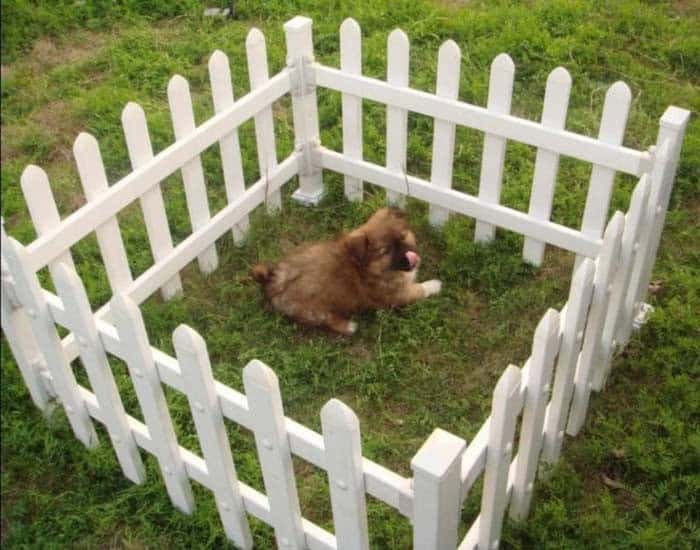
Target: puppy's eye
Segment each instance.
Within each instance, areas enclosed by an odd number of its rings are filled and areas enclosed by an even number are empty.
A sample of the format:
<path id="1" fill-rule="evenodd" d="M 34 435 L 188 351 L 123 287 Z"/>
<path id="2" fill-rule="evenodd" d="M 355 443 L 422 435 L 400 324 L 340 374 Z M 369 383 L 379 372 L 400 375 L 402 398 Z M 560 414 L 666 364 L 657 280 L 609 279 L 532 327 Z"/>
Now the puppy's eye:
<path id="1" fill-rule="evenodd" d="M 389 253 L 389 248 L 387 247 L 383 247 L 379 249 L 378 252 L 381 255 L 385 255 Z"/>

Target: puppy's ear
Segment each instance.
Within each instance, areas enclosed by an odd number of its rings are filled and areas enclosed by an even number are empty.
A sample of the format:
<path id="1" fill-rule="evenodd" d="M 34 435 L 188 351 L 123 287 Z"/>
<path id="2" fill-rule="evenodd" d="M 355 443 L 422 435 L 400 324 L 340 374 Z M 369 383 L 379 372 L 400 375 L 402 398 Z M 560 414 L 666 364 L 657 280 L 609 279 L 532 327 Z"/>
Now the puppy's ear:
<path id="1" fill-rule="evenodd" d="M 356 261 L 360 265 L 364 265 L 367 259 L 369 247 L 369 238 L 365 232 L 357 232 L 347 236 L 345 240 L 345 246 L 348 253 L 352 259 Z"/>

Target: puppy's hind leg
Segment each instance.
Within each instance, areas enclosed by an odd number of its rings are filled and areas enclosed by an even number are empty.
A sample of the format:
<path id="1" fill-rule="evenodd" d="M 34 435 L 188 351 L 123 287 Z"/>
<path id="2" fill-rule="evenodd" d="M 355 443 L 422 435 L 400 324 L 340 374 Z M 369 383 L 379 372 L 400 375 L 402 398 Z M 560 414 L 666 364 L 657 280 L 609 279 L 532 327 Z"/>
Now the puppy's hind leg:
<path id="1" fill-rule="evenodd" d="M 357 328 L 357 324 L 356 322 L 342 317 L 337 315 L 330 315 L 326 321 L 325 325 L 332 330 L 338 333 L 342 334 L 346 336 L 351 336 L 356 332 Z"/>

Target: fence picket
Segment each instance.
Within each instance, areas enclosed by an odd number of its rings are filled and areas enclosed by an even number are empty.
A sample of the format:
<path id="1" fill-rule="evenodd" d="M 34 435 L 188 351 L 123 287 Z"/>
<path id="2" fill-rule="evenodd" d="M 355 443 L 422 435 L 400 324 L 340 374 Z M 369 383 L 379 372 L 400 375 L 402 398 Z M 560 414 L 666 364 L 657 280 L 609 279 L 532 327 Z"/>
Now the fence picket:
<path id="1" fill-rule="evenodd" d="M 113 293 L 125 289 L 132 281 L 132 276 L 129 265 L 117 218 L 113 216 L 97 227 L 95 231 L 109 282 Z M 101 195 L 108 191 L 109 187 L 98 143 L 94 136 L 83 132 L 76 139 L 73 146 L 73 151 L 84 193 L 88 201 L 96 200 Z"/>
<path id="2" fill-rule="evenodd" d="M 238 481 L 220 403 L 217 395 L 206 344 L 198 333 L 186 325 L 181 325 L 173 332 L 173 342 L 184 380 L 188 399 L 207 469 L 214 488 L 214 493 L 218 511 L 227 537 L 241 548 L 252 548 L 252 540 Z"/>
<path id="3" fill-rule="evenodd" d="M 121 342 L 129 344 L 123 346 L 125 355 L 124 359 L 127 365 L 141 409 L 153 443 L 156 455 L 168 493 L 175 507 L 188 515 L 194 511 L 194 500 L 186 469 L 180 454 L 176 436 L 152 353 L 143 319 L 139 309 L 133 301 L 123 294 L 117 294 L 111 301 L 112 316 Z"/>
<path id="4" fill-rule="evenodd" d="M 559 163 L 559 154 L 552 151 L 539 148 L 537 152 L 528 214 L 536 219 L 548 221 L 550 219 Z M 547 80 L 541 122 L 543 126 L 559 129 L 563 129 L 565 125 L 572 82 L 571 77 L 567 70 L 562 67 L 558 67 L 551 72 Z M 525 236 L 523 248 L 523 259 L 532 264 L 538 266 L 542 264 L 545 248 L 545 243 Z"/>
<path id="5" fill-rule="evenodd" d="M 335 534 L 338 548 L 357 550 L 369 549 L 368 528 L 359 420 L 350 408 L 337 399 L 330 399 L 321 410 L 321 419 L 326 463 L 329 482 Z"/>
<path id="6" fill-rule="evenodd" d="M 550 464 L 555 463 L 560 455 L 568 413 L 574 387 L 574 379 L 576 368 L 580 354 L 583 332 L 593 292 L 593 280 L 595 272 L 595 263 L 590 259 L 586 259 L 575 273 L 571 286 L 566 306 L 560 351 L 555 371 L 552 395 L 545 422 L 544 435 L 542 447 L 542 460 Z"/>
<path id="7" fill-rule="evenodd" d="M 78 386 L 71 368 L 63 353 L 61 342 L 36 275 L 28 267 L 29 259 L 25 248 L 15 240 L 7 236 L 2 230 L 2 252 L 13 280 L 17 297 L 26 310 L 34 337 L 42 352 L 52 377 L 55 390 L 63 406 L 76 438 L 87 447 L 95 447 L 98 442 L 97 435 L 87 410 L 78 390 Z"/>
<path id="8" fill-rule="evenodd" d="M 145 482 L 145 470 L 138 449 L 127 423 L 126 413 L 104 348 L 97 330 L 86 292 L 77 273 L 60 263 L 56 268 L 56 285 L 59 296 L 62 300 L 66 314 L 69 319 L 69 326 L 78 341 L 80 356 L 95 395 L 114 449 L 125 476 L 133 482 L 139 484 Z"/>
<path id="9" fill-rule="evenodd" d="M 455 123 L 447 120 L 439 119 L 434 119 L 433 146 L 431 166 L 431 183 L 436 186 L 448 188 L 452 187 L 452 178 L 454 155 L 455 133 Z M 451 39 L 442 44 L 439 50 L 437 71 L 436 96 L 452 99 L 458 99 L 460 77 L 461 59 L 461 53 L 457 44 Z M 440 227 L 448 220 L 449 210 L 430 204 L 429 209 L 429 220 L 432 226 Z"/>
<path id="10" fill-rule="evenodd" d="M 599 238 L 602 234 L 606 224 L 615 176 L 615 170 L 594 163 L 592 170 L 582 223 L 581 230 L 583 234 Z M 631 102 L 631 91 L 628 85 L 622 81 L 618 81 L 609 88 L 606 94 L 598 137 L 599 141 L 615 145 L 622 145 Z M 576 256 L 575 269 L 581 263 L 583 256 Z"/>
<path id="11" fill-rule="evenodd" d="M 243 369 L 243 381 L 253 425 L 257 451 L 261 467 L 277 543 L 282 548 L 305 548 L 305 540 L 289 442 L 286 431 L 284 414 L 277 376 L 270 368 L 254 359 Z"/>
<path id="12" fill-rule="evenodd" d="M 155 185 L 143 194 L 139 199 L 150 246 L 155 264 L 166 257 L 173 248 L 173 244 L 160 185 Z M 128 152 L 133 170 L 137 170 L 153 159 L 153 151 L 144 110 L 141 106 L 133 102 L 129 102 L 122 111 L 122 125 Z M 161 287 L 161 294 L 164 300 L 168 300 L 182 292 L 182 284 L 178 273 Z"/>
<path id="13" fill-rule="evenodd" d="M 343 153 L 349 157 L 361 160 L 363 156 L 363 117 L 362 98 L 354 95 L 344 93 L 341 97 L 342 111 Z M 353 18 L 346 18 L 340 26 L 340 67 L 343 72 L 354 74 L 362 74 L 362 55 L 361 32 L 359 24 Z M 344 180 L 345 195 L 349 201 L 361 201 L 363 197 L 363 183 L 361 179 L 345 175 Z"/>
<path id="14" fill-rule="evenodd" d="M 267 180 L 277 167 L 277 157 L 273 115 L 271 105 L 259 111 L 254 117 L 256 141 L 260 179 Z M 246 40 L 246 50 L 251 92 L 262 86 L 269 80 L 269 73 L 265 38 L 262 32 L 255 27 L 249 31 Z M 281 208 L 281 196 L 279 190 L 266 195 L 266 205 L 269 212 L 275 212 Z"/>
<path id="15" fill-rule="evenodd" d="M 487 133 L 485 133 L 484 140 L 478 198 L 496 204 L 500 203 L 500 198 L 507 140 L 503 137 Z M 491 64 L 487 110 L 497 114 L 510 114 L 515 66 L 512 60 L 506 53 L 498 55 Z M 475 241 L 492 241 L 495 234 L 495 226 L 477 220 L 475 228 Z"/>
<path id="16" fill-rule="evenodd" d="M 404 174 L 407 174 L 407 133 L 408 111 L 388 104 L 386 110 L 386 165 L 387 169 Z M 388 36 L 387 53 L 387 83 L 402 87 L 408 87 L 409 81 L 409 40 L 406 34 L 400 29 L 396 29 Z M 387 190 L 387 202 L 391 205 L 401 207 L 405 206 L 405 195 L 394 191 Z"/>
<path id="17" fill-rule="evenodd" d="M 440 429 L 435 429 L 410 462 L 414 473 L 413 484 L 414 494 L 413 525 L 413 542 L 414 548 L 452 549 L 456 547 L 461 506 L 461 459 L 466 446 L 465 440 Z"/>
<path id="18" fill-rule="evenodd" d="M 232 202 L 245 192 L 245 185 L 239 139 L 238 128 L 234 128 L 230 133 L 222 137 L 219 142 L 225 189 L 228 203 Z M 215 113 L 219 113 L 234 105 L 234 94 L 228 57 L 221 50 L 216 50 L 210 57 L 208 65 L 209 75 Z M 243 243 L 249 227 L 249 219 L 247 215 L 239 220 L 232 229 L 233 242 L 239 245 Z"/>
<path id="19" fill-rule="evenodd" d="M 526 390 L 523 413 L 510 509 L 510 517 L 515 520 L 523 520 L 528 514 L 533 493 L 534 482 L 543 439 L 543 428 L 547 403 L 549 395 L 553 365 L 560 346 L 560 315 L 555 309 L 549 309 L 542 318 L 535 331 L 529 368 L 527 373 Z"/>
<path id="20" fill-rule="evenodd" d="M 606 229 L 601 250 L 597 260 L 593 296 L 583 341 L 581 354 L 575 377 L 574 390 L 566 432 L 574 437 L 579 432 L 585 420 L 592 386 L 591 378 L 595 363 L 600 360 L 601 339 L 612 286 L 612 282 L 619 260 L 621 241 L 625 223 L 624 215 L 620 212 L 616 212 Z"/>
<path id="21" fill-rule="evenodd" d="M 207 225 L 211 217 L 209 207 L 204 173 L 201 158 L 197 155 L 182 166 L 181 171 L 189 215 L 193 232 Z M 186 79 L 179 75 L 175 75 L 170 79 L 167 89 L 168 98 L 174 130 L 175 139 L 180 140 L 195 132 L 196 128 L 189 85 Z M 215 243 L 198 256 L 199 269 L 206 274 L 210 273 L 218 267 L 218 258 Z"/>

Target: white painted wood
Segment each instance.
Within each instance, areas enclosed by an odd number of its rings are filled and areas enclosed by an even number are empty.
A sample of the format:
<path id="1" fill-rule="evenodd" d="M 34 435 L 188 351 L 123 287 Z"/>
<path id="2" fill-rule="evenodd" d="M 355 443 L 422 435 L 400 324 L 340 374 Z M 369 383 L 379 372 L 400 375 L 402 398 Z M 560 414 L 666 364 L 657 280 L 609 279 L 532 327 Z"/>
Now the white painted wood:
<path id="1" fill-rule="evenodd" d="M 271 105 L 257 111 L 254 117 L 255 121 L 255 130 L 258 162 L 261 179 L 266 180 L 275 170 L 277 166 L 277 157 L 273 115 Z M 265 37 L 259 29 L 253 28 L 248 34 L 246 40 L 246 49 L 251 92 L 267 85 L 269 78 L 268 64 Z M 271 192 L 265 196 L 268 212 L 275 212 L 281 208 L 281 196 L 279 192 Z M 289 69 L 286 73 L 289 79 Z"/>
<path id="2" fill-rule="evenodd" d="M 289 91 L 289 74 L 285 68 L 266 83 L 238 100 L 230 109 L 216 115 L 198 127 L 195 131 L 163 150 L 142 168 L 131 173 L 113 185 L 103 194 L 66 218 L 60 225 L 34 242 L 27 248 L 31 258 L 30 268 L 35 271 L 39 270 L 66 249 L 74 244 L 155 185 L 179 169 L 188 161 L 218 141 L 232 130 L 250 118 L 266 105 L 271 104 Z"/>
<path id="3" fill-rule="evenodd" d="M 542 447 L 545 410 L 549 397 L 553 366 L 560 347 L 560 315 L 555 309 L 549 309 L 541 319 L 535 332 L 527 377 L 527 385 L 519 440 L 518 457 L 516 464 L 510 508 L 510 517 L 515 520 L 523 521 L 529 511 L 540 452 Z"/>
<path id="4" fill-rule="evenodd" d="M 334 529 L 338 547 L 350 550 L 369 550 L 369 540 L 364 480 L 363 476 L 362 455 L 359 420 L 350 408 L 337 399 L 330 399 L 321 410 L 321 419 L 333 517 Z"/>
<path id="5" fill-rule="evenodd" d="M 394 86 L 385 82 L 360 75 L 348 74 L 337 69 L 315 64 L 314 70 L 318 86 L 357 96 L 435 118 L 450 120 L 457 124 L 537 147 L 551 150 L 560 154 L 609 167 L 622 172 L 638 176 L 650 169 L 651 161 L 650 153 L 637 151 L 626 147 L 607 144 L 596 139 L 564 130 L 558 130 L 543 126 L 539 123 L 510 115 L 495 113 L 485 108 L 458 101 L 437 97 L 432 94 L 404 87 Z"/>
<path id="6" fill-rule="evenodd" d="M 343 154 L 361 160 L 363 156 L 363 117 L 362 98 L 348 94 L 341 94 L 342 114 Z M 353 18 L 346 18 L 340 26 L 340 67 L 343 72 L 362 75 L 362 54 L 361 31 L 359 24 Z M 346 175 L 344 181 L 344 190 L 346 198 L 351 201 L 361 201 L 363 197 L 363 181 Z"/>
<path id="7" fill-rule="evenodd" d="M 211 218 L 203 169 L 200 157 L 197 155 L 182 166 L 181 171 L 190 219 L 193 232 L 205 226 Z M 175 138 L 179 140 L 193 133 L 196 129 L 192 104 L 188 82 L 181 75 L 175 75 L 170 80 L 167 91 Z M 218 258 L 215 245 L 211 245 L 197 257 L 200 270 L 206 274 L 210 273 L 218 267 Z"/>
<path id="8" fill-rule="evenodd" d="M 507 141 L 504 137 L 487 132 L 484 137 L 484 141 L 479 189 L 478 197 L 487 202 L 498 204 L 500 199 Z M 497 114 L 510 114 L 515 66 L 509 55 L 503 53 L 497 56 L 491 64 L 487 110 Z M 475 240 L 483 242 L 493 240 L 495 233 L 495 227 L 478 220 L 475 227 Z"/>
<path id="9" fill-rule="evenodd" d="M 153 358 L 143 318 L 137 305 L 125 295 L 117 294 L 111 301 L 114 321 L 120 341 L 129 344 L 122 346 L 123 353 L 153 446 L 154 452 L 159 464 L 168 493 L 175 507 L 187 514 L 192 514 L 195 505 L 186 469 L 179 452 L 179 447 L 157 370 Z"/>
<path id="10" fill-rule="evenodd" d="M 86 447 L 94 447 L 98 444 L 97 436 L 87 411 L 78 393 L 78 387 L 69 363 L 65 359 L 58 334 L 35 273 L 28 268 L 29 261 L 26 249 L 14 239 L 7 237 L 3 229 L 2 236 L 2 246 L 3 256 L 13 280 L 18 299 L 24 306 L 36 341 L 43 354 L 52 377 L 54 387 L 62 404 L 75 435 Z"/>
<path id="11" fill-rule="evenodd" d="M 391 104 L 387 104 L 386 113 L 386 166 L 389 171 L 400 173 L 403 178 L 407 173 L 407 134 L 408 110 Z M 409 82 L 409 40 L 406 34 L 400 29 L 396 29 L 389 34 L 387 45 L 387 84 L 393 88 L 408 88 Z M 404 189 L 403 194 L 387 189 L 387 202 L 391 205 L 401 207 L 405 206 L 405 194 L 408 190 Z"/>
<path id="12" fill-rule="evenodd" d="M 317 205 L 323 196 L 324 190 L 321 170 L 312 153 L 320 143 L 316 86 L 309 69 L 314 60 L 312 29 L 312 20 L 307 17 L 296 16 L 284 24 L 287 53 L 287 64 L 293 83 L 291 88 L 293 120 L 295 137 L 295 150 L 301 153 L 299 172 L 299 187 L 291 197 L 303 205 Z"/>
<path id="13" fill-rule="evenodd" d="M 538 148 L 535 162 L 534 177 L 529 206 L 529 214 L 539 220 L 549 220 L 551 216 L 552 206 L 559 164 L 559 155 L 552 151 Z M 541 121 L 542 125 L 560 130 L 565 126 L 572 81 L 569 73 L 564 67 L 558 67 L 550 73 L 547 80 Z M 545 246 L 543 242 L 526 237 L 524 241 L 523 252 L 523 259 L 533 265 L 540 266 L 543 260 Z"/>
<path id="14" fill-rule="evenodd" d="M 185 325 L 181 325 L 173 332 L 173 342 L 184 380 L 189 403 L 208 472 L 211 477 L 218 511 L 227 537 L 241 548 L 253 548 L 252 539 L 241 495 L 229 442 L 225 429 L 223 416 L 216 392 L 215 383 L 205 342 L 197 332 Z"/>
<path id="15" fill-rule="evenodd" d="M 139 198 L 150 247 L 155 263 L 157 263 L 172 250 L 173 244 L 160 185 L 154 185 Z M 129 102 L 122 111 L 121 120 L 131 164 L 133 170 L 137 170 L 150 162 L 154 156 L 148 129 L 145 113 L 141 106 L 133 102 Z M 177 295 L 182 293 L 182 285 L 178 274 L 161 286 L 161 295 L 166 301 Z"/>
<path id="16" fill-rule="evenodd" d="M 434 119 L 433 145 L 431 167 L 431 181 L 433 185 L 446 188 L 452 188 L 455 135 L 455 124 L 448 120 Z M 436 96 L 451 99 L 457 99 L 459 91 L 461 60 L 461 53 L 457 44 L 453 40 L 448 40 L 439 48 L 436 89 Z M 447 221 L 450 211 L 430 204 L 429 209 L 429 222 L 436 227 L 440 227 Z"/>
<path id="17" fill-rule="evenodd" d="M 230 133 L 222 137 L 219 142 L 226 195 L 230 204 L 245 191 L 245 184 L 239 140 L 238 129 L 234 128 Z M 209 75 L 215 113 L 224 112 L 234 105 L 234 94 L 228 57 L 221 50 L 216 50 L 211 56 L 208 63 Z M 246 216 L 233 226 L 232 232 L 234 243 L 242 245 L 249 227 L 249 220 Z"/>
<path id="18" fill-rule="evenodd" d="M 137 484 L 142 484 L 145 480 L 145 470 L 136 444 L 127 425 L 126 415 L 107 356 L 97 331 L 86 292 L 77 273 L 60 263 L 55 270 L 57 291 L 64 304 L 69 320 L 69 328 L 75 335 L 79 345 L 81 359 L 97 399 L 99 408 L 103 411 L 103 417 L 115 452 L 125 477 Z"/>
<path id="19" fill-rule="evenodd" d="M 406 187 L 407 180 L 413 197 L 442 207 L 524 235 L 531 236 L 553 245 L 591 257 L 595 257 L 600 248 L 601 241 L 584 236 L 580 232 L 549 221 L 540 221 L 514 209 L 484 201 L 462 192 L 451 189 L 438 188 L 426 181 L 412 176 L 405 177 L 401 174 L 368 162 L 351 159 L 331 150 L 321 148 L 321 158 L 324 168 L 357 177 L 369 182 L 398 192 Z"/>
<path id="20" fill-rule="evenodd" d="M 305 540 L 302 528 L 301 515 L 289 442 L 285 427 L 285 420 L 278 379 L 271 369 L 257 360 L 253 360 L 243 369 L 243 380 L 255 438 L 257 451 L 267 495 L 269 500 L 273 526 L 277 543 L 280 548 L 305 548 Z"/>
<path id="21" fill-rule="evenodd" d="M 112 216 L 99 225 L 92 227 L 95 231 L 109 282 L 113 293 L 121 290 L 132 282 L 132 276 L 116 216 Z M 97 200 L 101 196 L 108 192 L 109 187 L 98 143 L 92 135 L 82 132 L 76 139 L 73 146 L 73 151 L 83 189 L 86 197 L 89 202 Z M 54 227 L 59 230 L 63 224 Z"/>
<path id="22" fill-rule="evenodd" d="M 466 499 L 471 488 L 483 471 L 485 467 L 489 433 L 490 429 L 490 416 L 484 422 L 479 430 L 467 447 L 462 457 L 461 476 L 461 485 L 462 483 L 461 498 L 462 502 Z"/>
<path id="23" fill-rule="evenodd" d="M 414 548 L 454 549 L 456 547 L 461 506 L 461 485 L 460 481 L 461 457 L 466 447 L 465 440 L 440 429 L 435 429 L 410 462 L 414 475 L 413 481 L 414 491 L 413 543 Z"/>
<path id="24" fill-rule="evenodd" d="M 575 273 L 571 286 L 564 316 L 561 343 L 554 379 L 551 399 L 547 416 L 545 421 L 544 438 L 542 446 L 542 460 L 552 465 L 557 461 L 561 451 L 569 409 L 574 387 L 574 377 L 583 339 L 583 332 L 593 292 L 593 283 L 595 271 L 595 263 L 588 257 Z"/>
<path id="25" fill-rule="evenodd" d="M 520 369 L 513 365 L 509 365 L 500 378 L 493 393 L 492 407 L 487 454 L 481 503 L 481 513 L 478 520 L 478 542 L 479 548 L 489 549 L 498 548 L 507 499 L 506 488 L 515 432 L 516 419 L 519 413 L 519 388 L 521 376 Z"/>
<path id="26" fill-rule="evenodd" d="M 622 235 L 625 223 L 624 215 L 620 212 L 616 212 L 606 229 L 600 254 L 596 262 L 596 271 L 594 279 L 594 291 L 583 341 L 581 354 L 575 377 L 573 397 L 566 432 L 570 435 L 577 435 L 584 423 L 587 411 L 592 385 L 591 378 L 595 363 L 600 360 L 601 341 L 607 309 L 612 288 L 612 283 L 619 259 Z"/>
<path id="27" fill-rule="evenodd" d="M 615 171 L 609 168 L 595 164 L 592 169 L 588 193 L 584 210 L 581 229 L 584 234 L 598 237 L 602 234 L 608 219 L 608 213 L 615 176 Z M 599 141 L 616 145 L 622 145 L 631 102 L 631 91 L 628 85 L 623 82 L 618 81 L 609 88 L 606 94 L 598 137 Z M 577 257 L 575 267 L 582 261 L 582 257 Z"/>

